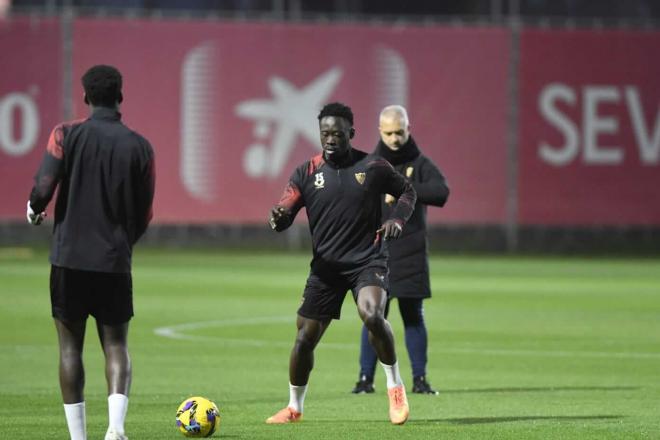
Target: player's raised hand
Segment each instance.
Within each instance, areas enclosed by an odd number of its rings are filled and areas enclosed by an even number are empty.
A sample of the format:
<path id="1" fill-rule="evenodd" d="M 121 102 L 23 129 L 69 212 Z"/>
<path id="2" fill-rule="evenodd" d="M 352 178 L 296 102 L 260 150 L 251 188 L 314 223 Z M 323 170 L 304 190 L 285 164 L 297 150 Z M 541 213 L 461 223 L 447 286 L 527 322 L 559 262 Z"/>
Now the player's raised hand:
<path id="1" fill-rule="evenodd" d="M 393 196 L 389 194 L 386 194 L 385 197 L 384 202 L 389 205 L 394 205 L 392 204 L 396 203 L 396 198 Z"/>
<path id="2" fill-rule="evenodd" d="M 29 223 L 36 226 L 41 224 L 43 220 L 46 216 L 45 212 L 38 213 L 38 214 L 34 212 L 31 206 L 29 200 L 27 203 L 27 211 L 26 215 L 28 223 Z"/>

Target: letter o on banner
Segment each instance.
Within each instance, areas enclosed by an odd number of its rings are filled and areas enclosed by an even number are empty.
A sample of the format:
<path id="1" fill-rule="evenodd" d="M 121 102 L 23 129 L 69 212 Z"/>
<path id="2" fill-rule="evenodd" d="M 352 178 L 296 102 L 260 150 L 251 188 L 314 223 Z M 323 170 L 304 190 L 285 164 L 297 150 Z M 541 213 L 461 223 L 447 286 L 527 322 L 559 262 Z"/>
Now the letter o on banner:
<path id="1" fill-rule="evenodd" d="M 34 147 L 38 136 L 40 124 L 38 110 L 35 102 L 30 95 L 22 93 L 10 93 L 0 100 L 0 149 L 11 156 L 21 156 L 30 152 Z M 22 130 L 14 130 L 19 125 L 15 123 L 14 118 L 18 118 L 18 121 L 22 122 Z"/>

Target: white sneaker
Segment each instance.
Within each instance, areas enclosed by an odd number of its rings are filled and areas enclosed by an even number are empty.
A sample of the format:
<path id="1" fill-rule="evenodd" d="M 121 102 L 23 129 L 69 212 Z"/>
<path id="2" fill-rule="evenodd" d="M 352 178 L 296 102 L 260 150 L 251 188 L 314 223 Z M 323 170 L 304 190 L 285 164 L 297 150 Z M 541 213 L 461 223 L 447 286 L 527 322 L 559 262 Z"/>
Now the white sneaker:
<path id="1" fill-rule="evenodd" d="M 128 437 L 123 434 L 120 434 L 113 430 L 109 430 L 106 434 L 104 440 L 128 440 Z"/>

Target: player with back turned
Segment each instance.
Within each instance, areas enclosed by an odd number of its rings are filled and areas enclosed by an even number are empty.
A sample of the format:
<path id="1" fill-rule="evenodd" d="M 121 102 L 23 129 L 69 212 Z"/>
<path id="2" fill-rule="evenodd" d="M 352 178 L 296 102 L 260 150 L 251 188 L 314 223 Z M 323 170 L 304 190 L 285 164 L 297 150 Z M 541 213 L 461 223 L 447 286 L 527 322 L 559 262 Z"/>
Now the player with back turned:
<path id="1" fill-rule="evenodd" d="M 347 291 L 351 289 L 360 316 L 369 333 L 369 338 L 385 371 L 388 391 L 390 420 L 394 424 L 404 424 L 408 417 L 409 409 L 405 389 L 399 372 L 392 329 L 384 316 L 388 284 L 387 253 L 384 241 L 400 237 L 404 225 L 413 212 L 416 196 L 413 186 L 383 158 L 354 149 L 349 141 L 354 137 L 353 114 L 350 108 L 340 103 L 325 105 L 318 116 L 322 153 L 299 166 L 293 173 L 278 204 L 271 211 L 271 227 L 279 232 L 288 228 L 301 208 L 306 208 L 313 245 L 313 258 L 297 319 L 297 333 L 289 363 L 289 405 L 268 419 L 266 423 L 290 423 L 302 420 L 304 399 L 314 360 L 314 349 L 333 319 L 339 319 L 342 304 Z M 381 225 L 381 196 L 389 193 L 399 198 L 389 217 Z"/>
<path id="2" fill-rule="evenodd" d="M 68 429 L 72 440 L 86 440 L 86 420 L 82 355 L 87 316 L 94 316 L 105 359 L 105 371 L 107 384 L 109 424 L 104 440 L 125 440 L 124 425 L 132 374 L 127 344 L 128 324 L 133 314 L 131 266 L 132 248 L 146 230 L 151 218 L 155 183 L 153 149 L 147 140 L 122 124 L 118 106 L 122 101 L 122 76 L 113 66 L 98 65 L 89 69 L 82 78 L 85 103 L 89 105 L 90 115 L 87 119 L 58 125 L 53 129 L 28 202 L 27 217 L 31 224 L 38 225 L 44 219 L 46 208 L 58 186 L 50 260 L 51 264 L 50 285 L 52 312 L 58 337 L 60 354 L 59 377 Z"/>

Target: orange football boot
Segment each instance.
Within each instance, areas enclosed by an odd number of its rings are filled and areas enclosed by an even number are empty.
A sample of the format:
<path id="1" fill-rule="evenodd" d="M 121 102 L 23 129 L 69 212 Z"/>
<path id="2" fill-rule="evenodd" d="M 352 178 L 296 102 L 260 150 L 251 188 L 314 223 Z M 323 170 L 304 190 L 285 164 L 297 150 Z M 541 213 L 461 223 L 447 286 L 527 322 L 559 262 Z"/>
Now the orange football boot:
<path id="1" fill-rule="evenodd" d="M 266 422 L 268 424 L 277 424 L 294 423 L 302 421 L 303 416 L 301 412 L 296 411 L 290 407 L 286 407 L 267 419 Z"/>
<path id="2" fill-rule="evenodd" d="M 401 425 L 405 423 L 409 416 L 409 406 L 406 394 L 405 388 L 402 384 L 393 388 L 388 389 L 389 405 L 389 415 L 392 424 Z"/>

